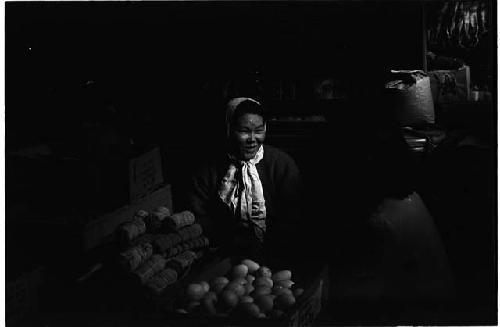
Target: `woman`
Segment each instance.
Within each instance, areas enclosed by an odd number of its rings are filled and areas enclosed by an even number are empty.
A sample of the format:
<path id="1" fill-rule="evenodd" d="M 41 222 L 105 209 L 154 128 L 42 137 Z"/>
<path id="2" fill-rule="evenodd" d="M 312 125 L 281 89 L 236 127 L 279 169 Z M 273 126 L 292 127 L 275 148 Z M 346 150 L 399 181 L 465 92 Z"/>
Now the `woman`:
<path id="1" fill-rule="evenodd" d="M 264 110 L 258 101 L 248 98 L 234 98 L 228 103 L 226 115 L 227 143 L 223 153 L 201 167 L 194 177 L 188 197 L 189 206 L 204 228 L 205 232 L 215 244 L 231 250 L 235 254 L 262 258 L 265 249 L 268 254 L 270 249 L 285 246 L 288 239 L 293 239 L 300 213 L 299 203 L 300 175 L 299 170 L 293 159 L 282 151 L 264 144 L 266 133 L 266 120 Z M 272 237 L 278 233 L 279 237 Z"/>

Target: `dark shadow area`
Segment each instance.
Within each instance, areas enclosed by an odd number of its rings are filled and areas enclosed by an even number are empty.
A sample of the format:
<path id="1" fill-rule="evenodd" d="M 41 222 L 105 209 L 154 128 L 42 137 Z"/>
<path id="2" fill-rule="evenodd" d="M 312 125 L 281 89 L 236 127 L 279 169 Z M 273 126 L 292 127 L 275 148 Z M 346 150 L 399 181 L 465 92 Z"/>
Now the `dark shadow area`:
<path id="1" fill-rule="evenodd" d="M 225 103 L 234 96 L 252 96 L 262 102 L 269 115 L 266 143 L 282 149 L 294 158 L 304 178 L 304 225 L 297 238 L 296 264 L 303 260 L 330 265 L 332 284 L 351 285 L 378 263 L 384 237 L 366 224 L 367 218 L 385 198 L 403 199 L 417 191 L 430 213 L 445 245 L 456 290 L 446 301 L 397 301 L 373 299 L 369 285 L 352 299 L 336 298 L 334 285 L 330 289 L 330 301 L 324 304 L 316 325 L 377 325 L 384 324 L 493 325 L 497 323 L 497 152 L 496 74 L 492 80 L 491 71 L 496 71 L 492 29 L 481 46 L 467 58 L 478 65 L 475 79 L 489 85 L 491 100 L 435 106 L 436 123 L 420 129 L 418 136 L 428 141 L 424 152 L 413 151 L 406 141 L 407 132 L 400 127 L 384 88 L 392 69 L 424 69 L 423 4 L 415 1 L 295 2 L 102 2 L 96 3 L 6 2 L 5 60 L 6 100 L 6 249 L 7 317 L 10 326 L 107 326 L 162 325 L 162 308 L 148 307 L 139 290 L 122 288 L 112 269 L 101 269 L 83 281 L 77 281 L 94 263 L 112 261 L 117 249 L 108 243 L 91 250 L 84 249 L 83 231 L 100 216 L 130 204 L 130 161 L 157 147 L 161 153 L 163 184 L 171 185 L 173 209 L 185 207 L 185 194 L 192 171 L 226 144 Z M 333 95 L 325 96 L 331 86 Z"/>

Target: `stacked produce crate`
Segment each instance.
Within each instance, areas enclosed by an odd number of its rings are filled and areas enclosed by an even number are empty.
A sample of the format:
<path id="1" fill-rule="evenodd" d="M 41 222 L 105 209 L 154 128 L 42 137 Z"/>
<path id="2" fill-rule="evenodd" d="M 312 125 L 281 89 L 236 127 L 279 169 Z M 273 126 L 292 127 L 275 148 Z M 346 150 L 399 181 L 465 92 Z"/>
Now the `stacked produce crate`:
<path id="1" fill-rule="evenodd" d="M 140 209 L 131 220 L 126 222 L 118 227 L 117 236 L 123 250 L 119 256 L 120 266 L 124 272 L 150 292 L 160 294 L 170 285 L 175 283 L 188 272 L 194 261 L 200 257 L 204 249 L 208 249 L 209 243 L 208 238 L 204 236 L 201 225 L 196 223 L 194 215 L 188 211 L 172 214 L 168 208 L 162 206 L 150 213 Z"/>
<path id="2" fill-rule="evenodd" d="M 256 262 L 246 258 L 239 264 L 235 265 L 223 276 L 217 276 L 211 279 L 210 283 L 204 280 L 188 284 L 180 298 L 178 312 L 183 313 L 192 313 L 210 316 L 218 315 L 224 317 L 234 313 L 249 318 L 264 318 L 271 317 L 278 318 L 282 316 L 286 310 L 294 305 L 296 301 L 296 297 L 300 297 L 304 293 L 304 289 L 293 287 L 295 283 L 291 278 L 293 273 L 289 270 L 282 270 L 273 273 L 270 268 L 260 265 Z"/>
<path id="3" fill-rule="evenodd" d="M 181 287 L 170 294 L 172 301 L 166 307 L 165 320 L 175 325 L 194 325 L 231 326 L 238 325 L 261 326 L 299 326 L 312 325 L 321 310 L 323 301 L 327 301 L 327 294 L 324 292 L 329 274 L 327 266 L 312 266 L 298 267 L 268 266 L 263 265 L 249 259 L 225 258 L 207 265 L 199 273 L 182 283 Z"/>

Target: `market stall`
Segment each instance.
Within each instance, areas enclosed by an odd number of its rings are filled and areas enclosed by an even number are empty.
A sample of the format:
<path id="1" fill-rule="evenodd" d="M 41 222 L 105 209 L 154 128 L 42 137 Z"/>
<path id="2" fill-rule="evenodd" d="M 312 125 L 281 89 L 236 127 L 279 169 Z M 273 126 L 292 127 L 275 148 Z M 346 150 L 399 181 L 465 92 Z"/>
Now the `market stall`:
<path id="1" fill-rule="evenodd" d="M 87 293 L 87 297 L 102 300 L 106 313 L 115 312 L 117 316 L 127 313 L 121 323 L 134 325 L 138 323 L 151 324 L 165 323 L 169 325 L 271 325 L 296 326 L 311 325 L 320 312 L 328 296 L 329 273 L 327 264 L 300 261 L 293 264 L 285 264 L 279 257 L 258 262 L 244 257 L 229 256 L 224 249 L 213 247 L 192 213 L 188 211 L 172 213 L 163 205 L 150 212 L 138 210 L 130 220 L 125 221 L 116 228 L 112 244 L 108 244 L 109 253 L 97 272 L 84 277 L 87 285 L 92 285 L 92 294 Z M 112 294 L 106 298 L 104 294 Z"/>

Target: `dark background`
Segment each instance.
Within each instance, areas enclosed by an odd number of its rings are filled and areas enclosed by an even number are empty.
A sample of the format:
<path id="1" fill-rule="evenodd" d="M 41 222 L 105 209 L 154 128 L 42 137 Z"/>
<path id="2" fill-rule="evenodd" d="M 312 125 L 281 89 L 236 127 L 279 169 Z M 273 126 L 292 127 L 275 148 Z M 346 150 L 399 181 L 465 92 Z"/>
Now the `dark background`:
<path id="1" fill-rule="evenodd" d="M 34 167 L 28 162 L 7 161 L 8 177 L 8 203 L 35 202 L 41 207 L 57 198 L 62 208 L 93 217 L 127 202 L 127 160 L 158 144 L 162 149 L 166 181 L 180 184 L 192 165 L 224 140 L 224 105 L 230 95 L 223 91 L 230 82 L 230 90 L 239 89 L 262 100 L 270 114 L 305 115 L 323 112 L 313 100 L 313 80 L 332 75 L 361 90 L 380 89 L 389 68 L 418 69 L 423 67 L 422 5 L 416 2 L 378 2 L 206 3 L 201 2 L 89 3 L 24 3 L 8 2 L 6 8 L 6 142 L 7 154 L 35 145 L 48 144 L 59 159 Z M 289 102 L 271 101 L 269 93 L 260 92 L 277 79 L 292 80 L 296 85 L 296 98 Z"/>
<path id="2" fill-rule="evenodd" d="M 180 189 L 196 163 L 224 141 L 224 86 L 231 82 L 262 100 L 271 115 L 299 115 L 324 114 L 324 108 L 313 98 L 313 84 L 319 77 L 334 76 L 346 82 L 355 97 L 365 97 L 367 115 L 355 112 L 338 114 L 343 133 L 327 141 L 331 147 L 342 143 L 386 109 L 370 98 L 372 91 L 384 86 L 389 69 L 424 69 L 423 2 L 394 1 L 320 2 L 94 2 L 7 2 L 5 31 L 6 103 L 6 169 L 7 281 L 12 280 L 40 265 L 62 266 L 61 257 L 74 262 L 81 251 L 81 230 L 92 219 L 128 203 L 128 160 L 156 146 L 161 148 L 166 182 Z M 496 125 L 496 107 L 490 111 L 463 116 L 444 126 L 449 129 L 447 146 L 419 166 L 413 166 L 420 193 L 431 211 L 443 236 L 464 295 L 459 307 L 450 315 L 467 324 L 491 322 L 496 310 Z M 270 95 L 255 88 L 254 82 L 259 79 L 262 89 L 277 79 L 293 80 L 297 85 L 296 100 L 285 102 L 272 101 Z M 314 143 L 314 127 L 305 131 L 313 136 L 300 146 L 292 141 L 287 145 L 305 175 L 314 176 L 314 159 L 307 159 L 302 150 Z M 49 147 L 50 155 L 19 156 L 17 151 L 42 144 Z M 469 134 L 486 141 L 488 147 L 455 147 Z M 497 71 L 491 55 L 495 47 L 483 49 L 475 58 L 489 58 L 486 71 Z M 75 276 L 61 272 L 52 275 L 69 280 Z"/>
<path id="3" fill-rule="evenodd" d="M 100 170 L 111 160 L 126 160 L 155 145 L 162 145 L 166 179 L 170 183 L 200 157 L 211 151 L 211 145 L 223 142 L 224 105 L 230 95 L 223 92 L 229 81 L 233 88 L 244 89 L 247 96 L 255 94 L 266 106 L 270 114 L 314 114 L 322 111 L 313 100 L 313 80 L 331 75 L 347 81 L 357 89 L 364 90 L 380 88 L 389 69 L 422 69 L 423 63 L 422 4 L 415 2 L 374 2 L 262 3 L 258 2 L 116 3 L 8 3 L 6 10 L 6 151 L 15 152 L 21 148 L 49 142 L 67 157 L 102 159 L 95 169 Z M 109 210 L 123 203 L 123 188 L 115 187 L 106 192 L 117 195 L 106 198 L 86 199 L 79 209 L 94 214 Z M 295 101 L 283 102 L 269 101 L 270 95 L 259 91 L 266 88 L 277 79 L 292 80 L 296 85 Z M 54 188 L 55 196 L 62 196 L 67 203 L 96 192 L 83 191 L 72 199 L 67 188 L 79 192 L 78 187 L 53 181 L 44 184 Z M 117 176 L 115 181 L 110 175 L 124 174 L 112 163 L 104 174 L 110 181 L 103 184 L 121 184 L 123 179 Z M 68 182 L 80 174 L 71 174 L 69 178 L 55 178 Z M 18 175 L 28 178 L 25 174 L 32 169 L 22 169 Z M 66 169 L 60 166 L 54 174 L 58 175 Z M 260 87 L 254 86 L 256 80 L 261 80 Z M 89 172 L 88 180 L 96 172 Z"/>
<path id="4" fill-rule="evenodd" d="M 301 80 L 307 90 L 307 81 L 318 75 L 349 73 L 361 84 L 371 84 L 386 68 L 422 68 L 421 7 L 416 3 L 381 2 L 365 3 L 322 2 L 316 3 L 239 3 L 56 3 L 9 3 L 7 7 L 6 28 L 6 67 L 8 115 L 8 133 L 16 136 L 8 139 L 9 148 L 21 142 L 60 135 L 70 128 L 69 120 L 77 121 L 82 113 L 77 111 L 84 95 L 78 93 L 86 81 L 95 81 L 106 97 L 115 104 L 121 115 L 128 117 L 151 115 L 161 120 L 166 140 L 193 122 L 192 113 L 206 117 L 214 116 L 213 98 L 221 97 L 218 83 L 259 70 L 264 77 L 285 76 Z M 309 95 L 306 89 L 300 96 L 306 99 Z M 19 125 L 30 132 L 19 133 Z"/>

